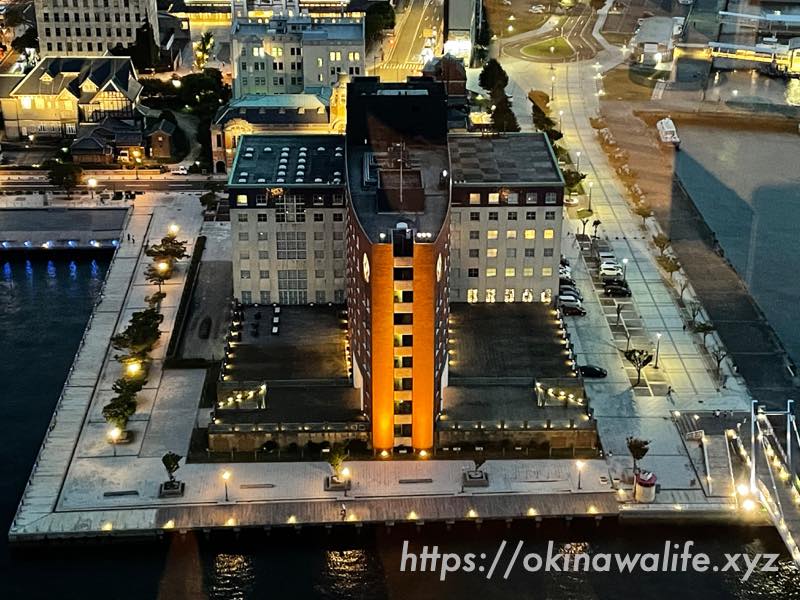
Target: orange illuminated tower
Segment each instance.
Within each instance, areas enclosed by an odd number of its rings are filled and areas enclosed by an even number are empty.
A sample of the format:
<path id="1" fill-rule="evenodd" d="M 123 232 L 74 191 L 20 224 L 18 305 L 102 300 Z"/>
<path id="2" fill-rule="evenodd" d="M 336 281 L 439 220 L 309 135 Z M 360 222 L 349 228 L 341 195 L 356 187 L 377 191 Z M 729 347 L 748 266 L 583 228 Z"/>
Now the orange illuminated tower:
<path id="1" fill-rule="evenodd" d="M 347 291 L 350 340 L 355 385 L 361 389 L 364 410 L 371 420 L 373 448 L 379 451 L 410 447 L 416 452 L 429 451 L 434 447 L 434 422 L 441 405 L 442 386 L 446 385 L 449 254 L 449 181 L 447 176 L 446 107 L 442 87 L 427 81 L 411 81 L 400 84 L 382 84 L 370 77 L 351 84 L 348 90 L 348 188 L 350 195 L 347 229 L 348 274 Z"/>

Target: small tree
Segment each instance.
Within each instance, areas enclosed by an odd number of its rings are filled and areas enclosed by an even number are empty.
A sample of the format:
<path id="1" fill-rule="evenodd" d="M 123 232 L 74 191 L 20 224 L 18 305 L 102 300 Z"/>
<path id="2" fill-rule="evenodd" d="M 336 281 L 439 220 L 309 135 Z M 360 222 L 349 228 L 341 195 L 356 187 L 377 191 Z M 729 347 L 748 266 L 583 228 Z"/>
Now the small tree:
<path id="1" fill-rule="evenodd" d="M 721 377 L 721 364 L 728 354 L 722 347 L 716 347 L 710 351 L 710 355 L 715 362 L 716 368 L 716 372 L 718 379 Z"/>
<path id="2" fill-rule="evenodd" d="M 342 446 L 338 444 L 334 444 L 329 453 L 327 459 L 333 471 L 335 476 L 338 476 L 347 455 Z"/>
<path id="3" fill-rule="evenodd" d="M 208 191 L 203 194 L 199 197 L 199 200 L 204 209 L 207 210 L 211 209 L 217 202 L 217 197 L 216 193 L 212 191 Z"/>
<path id="4" fill-rule="evenodd" d="M 602 221 L 598 219 L 595 219 L 592 224 L 592 226 L 594 231 L 593 235 L 596 239 L 597 235 L 597 231 L 600 225 L 602 225 Z"/>
<path id="5" fill-rule="evenodd" d="M 638 386 L 641 382 L 641 373 L 644 368 L 652 362 L 654 356 L 648 350 L 630 349 L 624 353 L 625 358 L 633 365 L 637 373 L 637 380 L 633 387 Z"/>
<path id="6" fill-rule="evenodd" d="M 162 293 L 162 284 L 171 277 L 171 271 L 172 269 L 170 265 L 167 261 L 162 261 L 157 263 L 151 263 L 145 270 L 144 274 L 146 279 L 149 283 L 158 285 L 158 293 Z M 165 265 L 165 267 L 160 267 L 160 265 Z"/>
<path id="7" fill-rule="evenodd" d="M 637 204 L 634 208 L 634 213 L 642 218 L 642 223 L 644 227 L 648 218 L 652 216 L 652 207 L 647 203 L 643 202 Z"/>
<path id="8" fill-rule="evenodd" d="M 702 310 L 702 306 L 699 302 L 695 301 L 689 302 L 687 307 L 691 318 L 690 325 L 694 327 L 697 318 Z"/>
<path id="9" fill-rule="evenodd" d="M 136 395 L 144 386 L 147 382 L 147 380 L 143 378 L 138 378 L 134 379 L 128 378 L 121 378 L 116 380 L 112 386 L 112 390 L 117 394 L 117 398 L 129 399 L 133 399 Z"/>
<path id="10" fill-rule="evenodd" d="M 195 43 L 194 47 L 195 55 L 195 67 L 198 71 L 204 69 L 213 50 L 215 42 L 211 31 L 205 31 L 202 35 L 199 41 Z"/>
<path id="11" fill-rule="evenodd" d="M 66 192 L 69 198 L 73 189 L 82 182 L 83 170 L 80 166 L 73 163 L 67 163 L 56 161 L 49 161 L 46 165 L 48 169 L 48 180 L 54 186 L 61 188 Z"/>
<path id="12" fill-rule="evenodd" d="M 648 454 L 650 441 L 630 436 L 626 440 L 626 441 L 629 452 L 633 458 L 634 466 L 634 473 L 638 473 L 638 463 Z"/>
<path id="13" fill-rule="evenodd" d="M 674 274 L 680 270 L 680 263 L 674 257 L 666 255 L 661 256 L 657 257 L 657 261 L 662 268 L 668 273 L 670 280 L 672 280 Z"/>
<path id="14" fill-rule="evenodd" d="M 562 172 L 564 179 L 566 187 L 570 190 L 572 190 L 578 186 L 582 180 L 586 178 L 586 173 L 579 173 L 578 171 L 571 169 L 567 169 Z"/>
<path id="15" fill-rule="evenodd" d="M 653 243 L 659 250 L 662 257 L 669 246 L 671 241 L 667 236 L 662 233 L 653 236 Z"/>
<path id="16" fill-rule="evenodd" d="M 492 113 L 492 126 L 495 131 L 500 133 L 515 132 L 520 131 L 520 127 L 513 111 L 510 101 L 503 91 L 495 96 L 493 96 L 494 106 Z"/>
<path id="17" fill-rule="evenodd" d="M 169 235 L 163 237 L 160 243 L 147 248 L 145 254 L 157 261 L 165 260 L 171 262 L 189 256 L 186 252 L 186 248 L 187 242 L 178 240 L 174 237 Z"/>
<path id="18" fill-rule="evenodd" d="M 102 413 L 107 422 L 125 432 L 126 427 L 131 416 L 135 413 L 136 407 L 136 401 L 132 399 L 117 398 L 113 400 L 103 408 Z"/>
<path id="19" fill-rule="evenodd" d="M 32 48 L 39 52 L 39 42 L 37 28 L 28 28 L 22 35 L 17 37 L 12 40 L 11 45 L 12 49 L 21 54 L 25 52 L 28 48 Z"/>
<path id="20" fill-rule="evenodd" d="M 180 467 L 180 460 L 184 457 L 172 452 L 167 452 L 162 458 L 162 463 L 167 471 L 168 477 L 170 483 L 175 483 L 176 480 L 174 475 Z"/>
<path id="21" fill-rule="evenodd" d="M 111 338 L 112 345 L 116 350 L 127 351 L 127 355 L 117 356 L 117 360 L 124 361 L 131 359 L 144 359 L 153 347 L 160 337 L 161 333 L 158 327 L 163 320 L 163 316 L 155 308 L 151 307 L 142 311 L 133 313 L 131 320 L 125 330 Z"/>
<path id="22" fill-rule="evenodd" d="M 707 336 L 715 330 L 713 324 L 706 322 L 702 322 L 700 323 L 695 323 L 693 327 L 693 331 L 698 334 L 702 335 L 702 342 L 705 347 Z"/>
<path id="23" fill-rule="evenodd" d="M 679 287 L 680 291 L 680 299 L 682 303 L 684 300 L 684 293 L 688 288 L 690 284 L 688 277 L 684 276 L 680 279 Z"/>
<path id="24" fill-rule="evenodd" d="M 479 76 L 479 85 L 484 89 L 488 91 L 493 96 L 496 89 L 504 89 L 508 84 L 509 79 L 507 74 L 500 64 L 496 59 L 490 59 L 483 68 Z"/>

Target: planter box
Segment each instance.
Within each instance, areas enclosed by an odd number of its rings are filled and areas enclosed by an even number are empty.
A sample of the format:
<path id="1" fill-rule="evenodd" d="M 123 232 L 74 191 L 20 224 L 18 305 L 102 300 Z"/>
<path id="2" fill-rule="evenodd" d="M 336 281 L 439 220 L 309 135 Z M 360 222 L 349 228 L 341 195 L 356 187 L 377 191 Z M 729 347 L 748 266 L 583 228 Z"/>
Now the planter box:
<path id="1" fill-rule="evenodd" d="M 347 491 L 351 489 L 351 480 L 347 479 L 343 480 L 330 476 L 326 476 L 325 480 L 324 491 Z"/>
<path id="2" fill-rule="evenodd" d="M 159 490 L 158 497 L 161 498 L 182 497 L 184 495 L 185 487 L 185 483 L 181 481 L 176 481 L 174 482 L 164 482 L 159 485 Z"/>

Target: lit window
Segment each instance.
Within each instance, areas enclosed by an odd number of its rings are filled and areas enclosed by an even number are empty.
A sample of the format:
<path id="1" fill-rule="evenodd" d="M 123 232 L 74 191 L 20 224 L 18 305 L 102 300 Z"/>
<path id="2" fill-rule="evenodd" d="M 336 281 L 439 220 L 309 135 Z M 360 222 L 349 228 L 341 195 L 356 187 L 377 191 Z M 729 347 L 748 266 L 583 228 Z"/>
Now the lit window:
<path id="1" fill-rule="evenodd" d="M 505 269 L 505 276 L 508 277 L 515 277 L 515 268 L 511 267 L 509 267 Z"/>
<path id="2" fill-rule="evenodd" d="M 536 231 L 532 229 L 526 229 L 524 232 L 524 238 L 527 240 L 531 240 L 535 239 L 535 237 Z"/>
<path id="3" fill-rule="evenodd" d="M 237 206 L 247 206 L 248 204 L 248 196 L 245 194 L 241 194 L 236 196 L 236 202 Z"/>
<path id="4" fill-rule="evenodd" d="M 323 59 L 320 57 L 318 57 L 317 60 L 317 67 L 320 67 L 320 69 L 323 65 Z"/>
<path id="5" fill-rule="evenodd" d="M 542 270 L 542 276 L 544 277 L 548 277 L 552 276 L 552 268 L 550 267 L 543 267 Z"/>
<path id="6" fill-rule="evenodd" d="M 480 193 L 470 193 L 469 196 L 469 202 L 471 205 L 475 205 L 480 204 L 480 202 L 481 198 Z"/>
<path id="7" fill-rule="evenodd" d="M 531 289 L 525 289 L 523 292 L 522 297 L 522 301 L 525 302 L 533 302 L 533 293 Z"/>
<path id="8" fill-rule="evenodd" d="M 467 302 L 472 303 L 474 303 L 478 301 L 478 290 L 476 289 L 468 289 L 467 292 Z"/>
<path id="9" fill-rule="evenodd" d="M 517 237 L 517 231 L 515 230 L 508 230 L 507 229 L 506 234 L 507 239 L 516 239 Z"/>
<path id="10" fill-rule="evenodd" d="M 496 290 L 494 289 L 487 289 L 486 292 L 486 302 L 492 303 L 496 301 Z"/>
<path id="11" fill-rule="evenodd" d="M 496 268 L 487 268 L 486 272 L 486 276 L 489 277 L 495 277 L 496 275 Z"/>
<path id="12" fill-rule="evenodd" d="M 528 277 L 533 277 L 534 272 L 532 267 L 525 267 L 523 270 L 523 276 Z"/>
<path id="13" fill-rule="evenodd" d="M 497 239 L 498 237 L 498 231 L 496 230 L 489 230 L 488 233 L 488 239 Z"/>
<path id="14" fill-rule="evenodd" d="M 554 229 L 550 228 L 544 230 L 544 239 L 553 239 L 554 235 Z"/>
<path id="15" fill-rule="evenodd" d="M 505 288 L 504 298 L 505 302 L 514 302 L 515 298 L 515 290 L 512 288 L 507 288 L 506 290 Z"/>
<path id="16" fill-rule="evenodd" d="M 489 204 L 499 204 L 500 195 L 498 191 L 494 193 L 489 193 L 488 196 L 488 200 Z"/>
<path id="17" fill-rule="evenodd" d="M 496 258 L 497 256 L 497 249 L 495 248 L 491 248 L 487 249 L 487 257 L 492 258 Z"/>
<path id="18" fill-rule="evenodd" d="M 30 109 L 32 106 L 32 98 L 27 96 L 22 96 L 21 101 L 23 109 Z"/>

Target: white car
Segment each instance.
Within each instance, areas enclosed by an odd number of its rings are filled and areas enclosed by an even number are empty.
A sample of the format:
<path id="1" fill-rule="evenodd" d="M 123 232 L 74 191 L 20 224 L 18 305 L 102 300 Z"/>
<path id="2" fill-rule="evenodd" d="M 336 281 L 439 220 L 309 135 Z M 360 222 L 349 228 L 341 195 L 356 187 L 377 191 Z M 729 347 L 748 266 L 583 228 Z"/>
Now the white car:
<path id="1" fill-rule="evenodd" d="M 188 171 L 186 167 L 185 166 L 181 166 L 171 172 L 172 175 L 188 175 Z"/>
<path id="2" fill-rule="evenodd" d="M 605 260 L 600 263 L 599 267 L 601 270 L 605 268 L 611 269 L 616 268 L 621 270 L 623 268 L 615 261 L 609 260 Z"/>
<path id="3" fill-rule="evenodd" d="M 512 4 L 511 0 L 503 0 L 502 4 L 506 6 L 510 6 Z"/>
<path id="4" fill-rule="evenodd" d="M 529 9 L 529 13 L 536 14 L 543 14 L 545 11 L 544 7 L 534 6 Z"/>
<path id="5" fill-rule="evenodd" d="M 608 265 L 604 266 L 601 266 L 598 273 L 602 276 L 606 275 L 619 274 L 621 275 L 623 272 L 623 268 L 617 265 Z"/>

